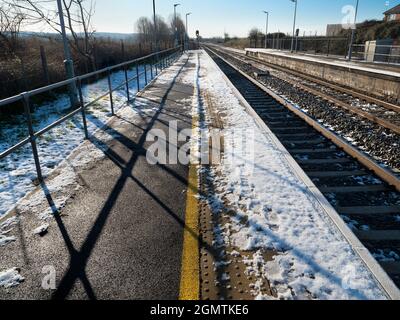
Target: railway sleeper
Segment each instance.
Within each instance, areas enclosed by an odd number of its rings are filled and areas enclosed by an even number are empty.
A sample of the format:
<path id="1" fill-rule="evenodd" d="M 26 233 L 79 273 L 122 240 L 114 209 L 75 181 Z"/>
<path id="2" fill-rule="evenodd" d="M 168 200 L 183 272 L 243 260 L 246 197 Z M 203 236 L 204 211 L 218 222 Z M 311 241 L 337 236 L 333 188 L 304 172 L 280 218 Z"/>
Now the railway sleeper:
<path id="1" fill-rule="evenodd" d="M 388 262 L 380 262 L 380 263 L 383 268 L 389 275 L 394 276 L 400 276 L 400 261 L 392 261 Z"/>
<path id="2" fill-rule="evenodd" d="M 357 206 L 353 207 L 336 207 L 336 209 L 340 214 L 351 215 L 371 215 L 376 214 L 387 215 L 396 214 L 396 213 L 400 214 L 400 206 Z"/>
<path id="3" fill-rule="evenodd" d="M 357 171 L 321 171 L 307 172 L 307 175 L 311 178 L 328 178 L 341 177 L 345 177 L 362 176 L 371 174 L 366 171 L 359 170 Z"/>
<path id="4" fill-rule="evenodd" d="M 290 138 L 294 138 L 296 139 L 304 137 L 305 138 L 315 137 L 318 136 L 315 132 L 309 131 L 310 132 L 300 133 L 277 133 L 275 134 L 279 137 L 277 138 L 283 138 L 287 139 Z M 326 152 L 335 152 L 335 150 L 330 150 Z"/>
<path id="5" fill-rule="evenodd" d="M 335 153 L 342 152 L 342 150 L 337 148 L 314 148 L 310 149 L 289 149 L 290 153 L 295 154 L 310 154 L 327 153 Z"/>
<path id="6" fill-rule="evenodd" d="M 365 193 L 389 191 L 390 187 L 385 184 L 380 184 L 382 185 L 373 185 L 351 186 L 342 186 L 318 187 L 321 192 L 324 193 L 336 193 L 334 194 L 343 193 L 360 193 L 358 192 Z"/>
<path id="7" fill-rule="evenodd" d="M 400 242 L 400 230 L 371 230 L 365 231 L 355 230 L 354 232 L 358 238 L 362 241 L 381 242 L 389 242 L 387 241 L 396 242 Z"/>
<path id="8" fill-rule="evenodd" d="M 318 138 L 307 140 L 290 140 L 282 139 L 281 142 L 283 144 L 290 144 L 294 145 L 299 144 L 314 145 L 318 145 L 327 141 L 326 140 L 325 138 L 318 137 Z"/>
<path id="9" fill-rule="evenodd" d="M 297 160 L 298 164 L 303 165 L 319 165 L 334 164 L 347 163 L 352 161 L 351 159 L 347 158 L 338 158 L 336 159 L 309 159 Z"/>
<path id="10" fill-rule="evenodd" d="M 304 130 L 309 130 L 312 128 L 308 126 L 300 126 L 298 127 L 289 127 L 291 128 L 283 127 L 277 127 L 273 128 L 273 130 L 274 132 L 279 131 L 292 131 L 296 132 Z"/>

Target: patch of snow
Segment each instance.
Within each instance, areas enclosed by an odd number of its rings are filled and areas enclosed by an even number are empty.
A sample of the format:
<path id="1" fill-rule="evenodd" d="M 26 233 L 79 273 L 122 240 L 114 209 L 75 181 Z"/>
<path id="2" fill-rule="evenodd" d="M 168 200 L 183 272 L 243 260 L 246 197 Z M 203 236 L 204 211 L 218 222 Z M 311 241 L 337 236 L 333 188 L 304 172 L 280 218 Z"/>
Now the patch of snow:
<path id="1" fill-rule="evenodd" d="M 16 241 L 16 237 L 12 236 L 8 236 L 8 235 L 12 230 L 13 227 L 19 222 L 18 218 L 14 216 L 4 221 L 0 224 L 0 247 L 5 246 L 10 243 Z"/>
<path id="2" fill-rule="evenodd" d="M 2 234 L 0 234 L 0 247 L 3 246 L 4 246 L 12 242 L 16 241 L 16 238 L 13 236 L 6 236 Z"/>
<path id="3" fill-rule="evenodd" d="M 400 255 L 395 252 L 391 250 L 385 249 L 387 250 L 380 249 L 373 253 L 374 258 L 381 262 L 393 262 L 400 261 Z"/>
<path id="4" fill-rule="evenodd" d="M 49 226 L 49 225 L 50 224 L 46 223 L 42 225 L 33 230 L 33 234 L 35 235 L 39 235 L 42 236 L 47 233 Z"/>
<path id="5" fill-rule="evenodd" d="M 221 281 L 229 281 L 230 280 L 230 276 L 226 273 L 223 273 L 221 276 Z"/>
<path id="6" fill-rule="evenodd" d="M 0 273 L 0 287 L 7 288 L 9 288 L 17 286 L 22 282 L 25 280 L 19 273 L 19 269 L 15 268 L 14 268 L 1 272 Z"/>

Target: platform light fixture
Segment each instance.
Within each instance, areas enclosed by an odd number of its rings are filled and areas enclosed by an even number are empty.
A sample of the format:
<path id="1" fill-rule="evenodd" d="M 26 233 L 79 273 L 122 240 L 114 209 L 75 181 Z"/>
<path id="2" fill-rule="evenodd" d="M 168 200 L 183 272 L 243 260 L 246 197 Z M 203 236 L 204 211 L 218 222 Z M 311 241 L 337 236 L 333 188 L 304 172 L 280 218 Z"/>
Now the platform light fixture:
<path id="1" fill-rule="evenodd" d="M 357 24 L 356 26 L 357 21 L 357 17 L 359 5 L 359 0 L 357 0 L 356 5 L 354 20 L 354 25 L 352 29 L 350 44 L 349 45 L 348 60 L 351 61 L 352 57 L 352 50 L 354 42 L 355 35 Z"/>
<path id="2" fill-rule="evenodd" d="M 178 46 L 178 34 L 177 23 L 177 19 L 176 8 L 181 5 L 180 3 L 176 3 L 175 5 L 174 3 L 174 20 L 175 36 L 175 47 Z"/>
<path id="3" fill-rule="evenodd" d="M 295 51 L 294 50 L 294 42 L 295 36 L 296 22 L 297 12 L 297 8 L 298 0 L 289 0 L 292 1 L 294 3 L 295 3 L 294 17 L 293 26 L 292 40 L 291 45 L 291 52 Z"/>
<path id="4" fill-rule="evenodd" d="M 188 24 L 188 16 L 189 16 L 193 13 L 191 12 L 187 13 L 186 14 L 186 44 L 185 46 L 187 51 L 188 49 L 189 39 Z"/>
<path id="5" fill-rule="evenodd" d="M 268 11 L 264 11 L 262 12 L 266 14 L 266 24 L 265 39 L 265 49 L 267 49 L 267 39 L 268 31 L 269 17 L 269 13 Z"/>

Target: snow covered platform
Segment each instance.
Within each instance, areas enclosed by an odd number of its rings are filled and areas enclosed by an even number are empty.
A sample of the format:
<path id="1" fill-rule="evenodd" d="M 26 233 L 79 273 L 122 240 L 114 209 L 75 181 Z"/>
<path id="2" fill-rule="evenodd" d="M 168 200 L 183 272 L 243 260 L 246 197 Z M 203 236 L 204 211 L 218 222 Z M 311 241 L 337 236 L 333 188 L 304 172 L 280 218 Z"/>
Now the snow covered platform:
<path id="1" fill-rule="evenodd" d="M 245 51 L 247 55 L 255 56 L 268 62 L 280 66 L 338 84 L 369 94 L 373 93 L 378 96 L 393 99 L 391 100 L 400 102 L 400 67 L 394 67 L 390 68 L 384 65 L 376 64 L 370 64 L 358 62 L 349 62 L 343 59 L 335 59 L 320 57 L 316 56 L 279 51 L 268 49 L 260 49 L 246 48 Z"/>
<path id="2" fill-rule="evenodd" d="M 379 268 L 371 267 L 372 258 L 364 247 L 352 238 L 352 234 L 333 209 L 306 178 L 272 133 L 259 121 L 205 51 L 190 51 L 164 72 L 130 103 L 121 108 L 111 120 L 98 124 L 99 129 L 90 139 L 79 146 L 47 179 L 45 184 L 28 194 L 9 215 L 0 219 L 0 299 L 155 299 L 204 298 L 200 291 L 207 281 L 202 277 L 199 248 L 223 254 L 214 256 L 213 270 L 221 271 L 218 286 L 225 286 L 228 292 L 233 280 L 225 268 L 238 266 L 236 273 L 250 283 L 242 290 L 254 299 L 387 299 L 385 276 Z M 199 227 L 202 208 L 206 208 L 212 217 L 205 229 Z M 206 229 L 214 235 L 209 246 L 204 246 Z M 189 148 L 191 163 L 185 161 Z M 167 153 L 162 153 L 162 146 L 166 147 Z M 155 141 L 159 148 L 154 152 Z"/>

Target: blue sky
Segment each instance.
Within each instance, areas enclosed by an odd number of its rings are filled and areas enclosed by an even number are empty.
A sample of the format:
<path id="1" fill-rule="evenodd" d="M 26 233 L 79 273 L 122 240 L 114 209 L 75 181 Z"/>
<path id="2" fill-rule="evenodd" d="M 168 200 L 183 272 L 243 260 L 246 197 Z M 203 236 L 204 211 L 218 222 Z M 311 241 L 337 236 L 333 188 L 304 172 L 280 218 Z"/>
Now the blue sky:
<path id="1" fill-rule="evenodd" d="M 173 14 L 173 3 L 179 2 L 183 5 L 177 9 L 179 13 L 194 12 L 189 21 L 189 30 L 192 35 L 198 28 L 203 36 L 222 36 L 225 30 L 231 35 L 243 36 L 247 34 L 248 30 L 255 26 L 264 29 L 265 17 L 261 10 L 270 11 L 270 31 L 276 31 L 291 32 L 293 17 L 293 3 L 289 0 L 176 0 L 156 0 L 157 12 L 167 19 Z M 150 16 L 152 12 L 152 0 L 97 0 L 96 15 L 94 23 L 98 31 L 107 32 L 118 32 L 127 33 L 132 32 L 136 19 L 141 16 Z M 347 5 L 355 5 L 356 0 L 298 0 L 298 26 L 302 32 L 325 32 L 327 23 L 340 23 L 343 17 L 342 8 Z M 382 19 L 382 13 L 387 9 L 386 0 L 360 0 L 359 20 L 372 19 Z M 389 0 L 389 7 L 399 4 L 399 0 Z"/>
<path id="2" fill-rule="evenodd" d="M 192 36 L 198 28 L 202 36 L 222 36 L 225 30 L 232 36 L 245 36 L 252 27 L 258 27 L 264 30 L 265 16 L 261 11 L 265 10 L 270 11 L 270 32 L 276 31 L 291 32 L 293 17 L 294 4 L 289 0 L 156 0 L 158 14 L 169 20 L 173 13 L 173 4 L 177 2 L 183 5 L 177 9 L 179 13 L 194 12 L 189 21 L 189 30 Z M 96 0 L 96 12 L 93 23 L 98 32 L 111 32 L 130 33 L 134 31 L 135 21 L 141 16 L 152 16 L 152 0 Z M 319 34 L 325 32 L 327 23 L 340 23 L 343 17 L 342 8 L 347 5 L 355 5 L 356 0 L 298 0 L 298 26 L 302 33 L 318 32 Z M 389 8 L 399 4 L 400 0 L 360 0 L 359 21 L 367 19 L 382 19 L 382 13 L 388 8 L 385 3 L 389 2 Z"/>

